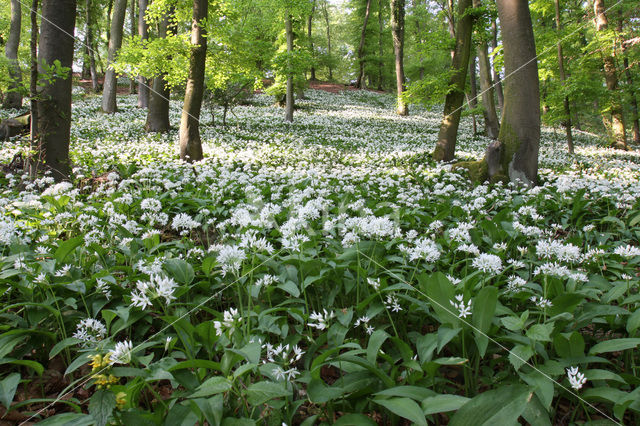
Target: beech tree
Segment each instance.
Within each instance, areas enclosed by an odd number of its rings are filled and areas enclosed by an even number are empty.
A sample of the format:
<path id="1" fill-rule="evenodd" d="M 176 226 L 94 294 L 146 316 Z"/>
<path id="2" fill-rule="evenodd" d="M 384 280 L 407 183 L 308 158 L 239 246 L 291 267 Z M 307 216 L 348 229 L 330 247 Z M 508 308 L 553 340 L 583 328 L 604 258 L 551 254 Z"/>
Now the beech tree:
<path id="1" fill-rule="evenodd" d="M 148 39 L 148 26 L 145 20 L 145 16 L 148 4 L 148 0 L 139 0 L 138 21 L 138 34 L 141 40 L 144 41 Z M 143 76 L 138 76 L 138 107 L 144 108 L 148 108 L 149 96 L 149 80 Z"/>
<path id="2" fill-rule="evenodd" d="M 170 104 L 169 105 L 170 89 L 165 78 L 165 73 L 159 73 L 155 75 L 149 95 L 148 109 L 147 114 L 145 128 L 148 132 L 164 133 L 170 130 L 169 110 Z M 166 38 L 168 32 L 173 30 L 170 24 L 170 18 L 173 14 L 173 9 L 164 14 L 158 23 L 158 38 Z"/>
<path id="3" fill-rule="evenodd" d="M 476 48 L 476 53 L 478 60 L 480 86 L 483 109 L 483 114 L 485 126 L 485 132 L 488 137 L 492 139 L 497 139 L 499 130 L 499 120 L 497 115 L 494 97 L 495 93 L 491 73 L 491 66 L 488 53 L 488 44 L 484 33 L 479 36 L 480 40 Z M 473 8 L 480 8 L 483 6 L 481 0 L 473 0 Z M 479 27 L 477 33 L 481 33 L 483 30 Z"/>
<path id="4" fill-rule="evenodd" d="M 18 49 L 20 41 L 21 25 L 21 5 L 19 0 L 11 0 L 11 16 L 9 37 L 5 46 L 5 52 L 6 56 L 9 61 L 9 71 L 10 83 L 8 88 L 8 92 L 5 97 L 3 103 L 3 108 L 20 108 L 22 105 L 22 74 L 18 60 Z"/>
<path id="5" fill-rule="evenodd" d="M 52 79 L 45 79 L 38 94 L 38 115 L 39 147 L 36 160 L 38 170 L 45 168 L 51 171 L 54 178 L 58 181 L 68 179 L 70 170 L 69 157 L 70 127 L 71 123 L 71 90 L 72 86 L 71 69 L 74 51 L 74 31 L 76 12 L 76 0 L 42 0 L 42 19 L 38 55 L 38 73 L 48 75 Z"/>
<path id="6" fill-rule="evenodd" d="M 395 59 L 396 82 L 397 98 L 397 114 L 404 116 L 408 115 L 408 106 L 403 97 L 403 93 L 405 89 L 404 58 L 404 43 L 405 21 L 405 0 L 391 0 L 391 22 Z"/>
<path id="7" fill-rule="evenodd" d="M 359 66 L 358 77 L 357 75 L 356 86 L 358 88 L 362 88 L 363 84 L 365 64 L 364 54 L 366 35 L 366 31 L 371 9 L 371 0 L 367 0 L 363 21 L 361 35 L 359 44 L 357 52 L 357 57 Z"/>
<path id="8" fill-rule="evenodd" d="M 115 113 L 117 109 L 116 95 L 117 93 L 117 78 L 116 73 L 111 65 L 115 60 L 118 51 L 122 45 L 123 31 L 127 0 L 115 0 L 113 14 L 111 21 L 108 53 L 107 68 L 104 79 L 104 83 L 102 101 L 102 110 L 106 113 Z"/>

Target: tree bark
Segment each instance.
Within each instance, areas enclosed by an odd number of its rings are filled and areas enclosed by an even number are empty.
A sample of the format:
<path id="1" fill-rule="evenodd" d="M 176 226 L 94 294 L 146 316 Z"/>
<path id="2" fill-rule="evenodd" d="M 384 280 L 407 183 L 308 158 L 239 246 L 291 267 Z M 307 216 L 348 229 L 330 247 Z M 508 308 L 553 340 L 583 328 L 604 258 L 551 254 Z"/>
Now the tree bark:
<path id="1" fill-rule="evenodd" d="M 475 135 L 478 133 L 477 128 L 477 122 L 476 117 L 475 110 L 477 106 L 477 99 L 478 95 L 477 88 L 476 65 L 476 59 L 474 54 L 470 53 L 469 68 L 469 80 L 470 90 L 468 95 L 464 94 L 467 98 L 467 103 L 470 110 L 472 110 L 471 116 L 472 118 L 472 122 L 473 134 Z"/>
<path id="2" fill-rule="evenodd" d="M 450 92 L 446 95 L 443 118 L 440 128 L 437 143 L 432 157 L 437 161 L 450 161 L 454 158 L 457 135 L 464 98 L 465 85 L 470 55 L 473 20 L 472 16 L 467 11 L 472 7 L 472 0 L 458 0 L 458 16 L 462 17 L 458 21 L 456 31 L 456 43 L 451 65 L 452 75 L 449 81 Z"/>
<path id="3" fill-rule="evenodd" d="M 94 93 L 98 93 L 98 80 L 95 60 L 94 49 L 93 20 L 92 22 L 93 15 L 91 12 L 91 0 L 85 0 L 85 9 L 86 16 L 85 16 L 87 24 L 86 27 L 87 50 L 89 61 L 89 68 L 90 76 L 92 84 L 92 89 Z"/>
<path id="4" fill-rule="evenodd" d="M 626 141 L 626 132 L 622 105 L 620 102 L 620 96 L 618 88 L 618 80 L 616 64 L 613 54 L 607 46 L 603 52 L 604 73 L 606 85 L 610 95 L 610 111 L 611 115 L 612 147 L 618 149 L 628 149 Z M 608 20 L 604 10 L 606 10 L 604 0 L 594 0 L 594 6 L 596 29 L 599 32 L 605 32 L 608 26 Z"/>
<path id="5" fill-rule="evenodd" d="M 9 35 L 5 49 L 5 54 L 9 62 L 9 72 L 10 82 L 8 88 L 8 92 L 3 103 L 3 108 L 20 108 L 22 105 L 22 73 L 18 61 L 18 49 L 20 41 L 21 25 L 21 5 L 19 0 L 11 0 L 11 17 Z"/>
<path id="6" fill-rule="evenodd" d="M 52 175 L 56 181 L 68 179 L 70 170 L 69 157 L 69 150 L 71 115 L 71 95 L 72 79 L 71 72 L 74 50 L 74 37 L 73 39 L 76 13 L 76 0 L 43 0 L 42 11 L 42 22 L 40 35 L 38 60 L 39 66 L 38 73 L 44 73 L 43 65 L 52 65 L 57 59 L 61 66 L 70 68 L 67 76 L 58 76 L 50 82 L 44 82 L 39 94 L 38 107 L 39 149 L 37 154 L 39 165 L 52 171 Z"/>
<path id="7" fill-rule="evenodd" d="M 179 133 L 180 145 L 180 158 L 185 161 L 194 162 L 202 160 L 203 156 L 201 141 L 199 131 L 199 122 L 203 96 L 207 46 L 206 41 L 206 21 L 208 13 L 208 0 L 193 0 L 193 14 L 191 30 L 191 43 L 190 64 Z"/>
<path id="8" fill-rule="evenodd" d="M 329 76 L 329 80 L 333 80 L 333 75 L 331 63 L 332 58 L 331 57 L 331 41 L 330 22 L 328 10 L 327 0 L 325 0 L 323 7 L 323 14 L 325 19 L 327 38 L 327 54 L 329 58 L 329 64 L 328 68 Z"/>
<path id="9" fill-rule="evenodd" d="M 294 102 L 294 97 L 293 76 L 289 74 L 287 77 L 286 88 L 285 120 L 289 122 L 293 122 Z M 286 36 L 287 52 L 290 56 L 293 52 L 293 40 L 292 19 L 292 15 L 287 15 L 285 24 Z"/>
<path id="10" fill-rule="evenodd" d="M 403 61 L 404 52 L 405 16 L 405 0 L 391 0 L 391 23 L 394 48 L 396 77 L 397 101 L 397 113 L 402 116 L 409 115 L 408 106 L 402 97 L 405 88 L 404 59 Z"/>
<path id="11" fill-rule="evenodd" d="M 136 5 L 136 0 L 130 0 L 129 5 L 130 3 L 130 11 L 129 9 L 130 17 L 130 37 L 132 37 L 136 34 L 137 30 Z M 130 75 L 129 78 L 130 81 L 129 86 L 129 94 L 137 94 L 136 90 L 135 77 Z"/>
<path id="12" fill-rule="evenodd" d="M 139 0 L 138 21 L 138 34 L 141 40 L 148 40 L 148 26 L 144 18 L 145 16 L 148 5 L 148 0 Z M 149 79 L 138 75 L 138 107 L 143 108 L 148 108 L 149 96 Z"/>
<path id="13" fill-rule="evenodd" d="M 383 58 L 384 54 L 383 39 L 383 34 L 384 30 L 382 10 L 383 6 L 383 0 L 378 0 L 378 24 L 379 46 L 378 57 L 378 79 L 377 90 L 382 91 L 383 89 Z"/>
<path id="14" fill-rule="evenodd" d="M 640 129 L 638 105 L 636 94 L 633 83 L 633 79 L 631 73 L 625 40 L 622 40 L 621 47 L 623 58 L 623 64 L 625 72 L 625 75 L 629 89 L 630 100 L 632 115 L 631 119 L 633 128 L 633 140 L 634 144 L 640 144 Z M 622 34 L 623 26 L 622 15 L 618 22 L 618 32 Z M 619 13 L 622 13 L 621 8 Z"/>
<path id="15" fill-rule="evenodd" d="M 122 43 L 124 22 L 127 3 L 127 0 L 115 0 L 113 15 L 111 21 L 110 36 L 108 49 L 107 68 L 104 79 L 104 83 L 102 101 L 102 111 L 106 113 L 115 113 L 117 110 L 116 96 L 117 92 L 117 77 L 115 72 L 111 65 L 115 60 L 117 53 L 120 48 Z"/>
<path id="16" fill-rule="evenodd" d="M 316 71 L 314 63 L 315 59 L 315 51 L 312 34 L 313 16 L 315 12 L 316 4 L 316 0 L 313 0 L 312 6 L 310 14 L 308 18 L 308 36 L 312 61 L 310 69 L 310 81 L 316 81 Z"/>
<path id="17" fill-rule="evenodd" d="M 493 77 L 492 79 L 495 85 L 495 90 L 498 102 L 498 106 L 501 112 L 504 108 L 504 98 L 503 87 L 499 71 L 494 63 L 494 65 L 492 68 Z M 491 25 L 492 27 L 492 48 L 495 52 L 498 46 L 497 41 L 497 25 L 495 20 L 493 20 Z"/>
<path id="18" fill-rule="evenodd" d="M 364 58 L 364 52 L 366 33 L 366 29 L 370 14 L 371 0 L 367 0 L 364 19 L 363 24 L 360 41 L 357 54 L 358 54 L 359 71 L 358 76 L 356 82 L 356 88 L 362 88 L 362 86 L 364 75 L 364 69 L 365 65 Z"/>
<path id="19" fill-rule="evenodd" d="M 169 111 L 170 105 L 169 101 L 170 95 L 170 90 L 167 86 L 163 73 L 154 77 L 151 89 L 149 93 L 149 98 L 147 116 L 145 127 L 146 131 L 151 132 L 164 133 L 170 131 Z M 170 16 L 174 13 L 170 10 L 158 24 L 158 38 L 165 38 L 170 30 L 169 25 Z"/>
<path id="20" fill-rule="evenodd" d="M 488 47 L 486 41 L 483 41 L 477 46 L 476 51 L 478 62 L 480 86 L 483 109 L 483 115 L 485 127 L 485 132 L 488 137 L 495 140 L 498 136 L 499 130 L 499 121 L 496 110 L 494 96 L 495 93 L 491 75 L 491 66 L 488 54 Z M 476 8 L 481 6 L 480 0 L 474 0 L 473 4 Z"/>
<path id="21" fill-rule="evenodd" d="M 505 79 L 505 102 L 499 136 L 501 175 L 507 177 L 512 182 L 531 186 L 537 184 L 538 160 L 540 133 L 540 99 L 538 70 L 534 37 L 528 3 L 520 0 L 497 0 L 497 6 L 503 40 L 505 73 L 509 77 Z M 496 175 L 490 173 L 490 178 L 496 179 Z"/>
<path id="22" fill-rule="evenodd" d="M 571 112 L 569 98 L 566 94 L 563 99 L 564 114 L 565 114 L 562 124 L 565 128 L 567 140 L 568 152 L 573 155 L 574 149 L 572 131 Z M 558 41 L 557 46 L 557 51 L 559 71 L 559 77 L 562 85 L 565 86 L 566 77 L 564 65 L 564 58 L 562 45 L 561 41 Z M 556 28 L 560 36 L 561 35 L 562 25 L 560 11 L 559 0 L 554 0 Z"/>
<path id="23" fill-rule="evenodd" d="M 38 40 L 38 10 L 39 0 L 32 0 L 30 12 L 31 33 L 30 42 L 30 105 L 31 109 L 30 132 L 30 141 L 32 152 L 38 152 L 38 112 L 37 92 L 38 70 L 37 52 Z M 35 177 L 39 163 L 35 158 L 28 158 L 25 164 L 27 170 L 32 177 Z"/>

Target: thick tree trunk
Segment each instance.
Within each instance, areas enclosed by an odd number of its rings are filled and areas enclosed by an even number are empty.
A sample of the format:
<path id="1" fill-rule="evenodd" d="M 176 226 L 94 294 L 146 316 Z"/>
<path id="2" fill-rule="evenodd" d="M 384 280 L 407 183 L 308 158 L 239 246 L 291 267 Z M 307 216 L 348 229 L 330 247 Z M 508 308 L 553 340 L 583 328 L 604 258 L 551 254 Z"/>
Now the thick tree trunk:
<path id="1" fill-rule="evenodd" d="M 21 5 L 19 0 L 11 0 L 11 17 L 9 35 L 7 43 L 5 47 L 5 54 L 9 62 L 9 72 L 10 82 L 8 88 L 8 92 L 3 103 L 3 108 L 20 108 L 22 105 L 22 73 L 18 61 L 18 49 L 20 41 L 21 25 Z"/>
<path id="2" fill-rule="evenodd" d="M 632 75 L 630 69 L 630 67 L 625 40 L 622 40 L 621 47 L 623 58 L 623 64 L 625 72 L 625 76 L 627 81 L 630 98 L 630 104 L 632 113 L 633 139 L 633 144 L 640 144 L 640 129 L 638 105 L 636 94 L 634 88 Z M 623 28 L 622 8 L 620 11 L 620 18 L 618 22 L 618 32 L 622 34 Z"/>
<path id="3" fill-rule="evenodd" d="M 472 5 L 472 0 L 458 0 L 458 16 L 462 17 L 458 20 L 456 32 L 456 43 L 451 65 L 452 75 L 449 81 L 450 90 L 446 97 L 443 117 L 433 157 L 436 161 L 452 161 L 455 153 L 455 147 L 463 102 L 465 97 L 464 93 L 470 55 L 473 18 L 468 12 Z"/>
<path id="4" fill-rule="evenodd" d="M 130 14 L 130 37 L 132 37 L 136 34 L 137 30 L 136 5 L 136 0 L 130 0 L 129 5 L 130 3 L 130 8 L 129 12 Z M 129 78 L 130 82 L 129 87 L 129 94 L 136 94 L 135 76 L 130 75 Z"/>
<path id="5" fill-rule="evenodd" d="M 329 80 L 333 80 L 333 72 L 331 64 L 331 41 L 330 22 L 328 10 L 327 0 L 325 0 L 323 10 L 323 14 L 325 19 L 327 39 L 327 54 L 329 58 L 329 64 L 328 68 L 329 76 Z"/>
<path id="6" fill-rule="evenodd" d="M 615 58 L 609 48 L 605 48 L 603 51 L 604 72 L 606 85 L 610 95 L 610 104 L 612 140 L 612 147 L 619 149 L 628 149 L 626 141 L 626 131 L 625 127 L 623 109 L 618 88 L 618 79 Z M 606 10 L 604 0 L 594 0 L 594 7 L 596 28 L 598 32 L 606 31 L 608 25 L 608 21 L 605 12 Z"/>
<path id="7" fill-rule="evenodd" d="M 356 88 L 362 88 L 363 81 L 364 77 L 364 69 L 365 65 L 364 56 L 364 51 L 366 35 L 366 29 L 370 14 L 371 0 L 367 0 L 361 35 L 360 41 L 357 54 L 358 54 L 359 71 L 358 76 L 356 82 Z"/>
<path id="8" fill-rule="evenodd" d="M 537 184 L 538 160 L 540 133 L 540 99 L 538 70 L 534 37 L 528 3 L 521 0 L 497 0 L 497 6 L 503 39 L 505 75 L 510 76 L 505 79 L 505 102 L 499 136 L 501 174 L 513 182 L 529 186 Z M 490 172 L 491 178 L 497 178 L 496 174 Z"/>
<path id="9" fill-rule="evenodd" d="M 86 30 L 87 47 L 89 62 L 89 68 L 90 76 L 92 84 L 92 89 L 94 93 L 98 93 L 98 80 L 95 60 L 94 49 L 93 22 L 93 15 L 91 12 L 91 0 L 86 0 L 85 3 L 86 23 L 87 21 Z"/>
<path id="10" fill-rule="evenodd" d="M 139 0 L 138 21 L 138 34 L 141 40 L 148 40 L 148 26 L 144 18 L 145 16 L 148 5 L 148 0 Z M 148 108 L 149 96 L 149 79 L 138 75 L 138 107 L 143 108 Z"/>
<path id="11" fill-rule="evenodd" d="M 208 13 L 208 0 L 193 0 L 193 14 L 191 32 L 191 48 L 189 74 L 186 87 L 179 134 L 180 142 L 180 158 L 185 161 L 194 162 L 202 160 L 203 156 L 201 141 L 199 131 L 199 124 L 203 95 L 207 45 L 206 44 L 206 29 L 205 25 Z"/>
<path id="12" fill-rule="evenodd" d="M 117 77 L 115 72 L 111 65 L 115 60 L 117 53 L 120 48 L 122 43 L 124 22 L 127 3 L 127 0 L 115 0 L 113 15 L 111 21 L 110 35 L 108 51 L 107 68 L 104 79 L 104 83 L 102 101 L 102 111 L 106 113 L 115 113 L 117 110 L 116 96 L 117 92 Z"/>
<path id="13" fill-rule="evenodd" d="M 310 14 L 308 18 L 307 26 L 309 43 L 312 62 L 310 69 L 310 81 L 316 81 L 316 71 L 314 63 L 315 61 L 315 51 L 312 34 L 313 22 L 313 17 L 315 12 L 316 4 L 316 0 L 313 0 L 312 6 Z"/>
<path id="14" fill-rule="evenodd" d="M 71 115 L 71 97 L 72 77 L 70 73 L 64 78 L 59 76 L 52 81 L 44 83 L 39 93 L 38 108 L 39 150 L 37 154 L 40 166 L 51 170 L 54 178 L 58 181 L 68 178 L 70 170 L 69 157 L 69 150 Z M 46 72 L 41 68 L 44 64 L 51 65 L 58 59 L 62 67 L 72 68 L 74 49 L 74 38 L 69 35 L 74 34 L 76 11 L 76 0 L 43 0 L 42 11 L 42 22 L 40 35 L 38 60 L 40 73 Z"/>
<path id="15" fill-rule="evenodd" d="M 293 76 L 288 74 L 286 85 L 286 95 L 285 116 L 285 120 L 289 122 L 293 122 L 294 102 L 294 97 Z M 291 15 L 287 15 L 286 21 L 285 23 L 287 51 L 290 55 L 293 51 L 293 40 L 292 17 Z"/>
<path id="16" fill-rule="evenodd" d="M 504 98 L 503 87 L 499 71 L 494 63 L 492 70 L 493 75 L 492 79 L 495 85 L 496 93 L 498 102 L 498 106 L 501 112 L 504 108 Z M 492 48 L 495 52 L 498 46 L 497 39 L 497 25 L 495 20 L 491 23 L 492 29 Z"/>
<path id="17" fill-rule="evenodd" d="M 574 149 L 572 130 L 571 113 L 569 98 L 566 94 L 563 100 L 563 104 L 565 117 L 562 123 L 565 128 L 567 140 L 568 152 L 573 155 Z M 557 50 L 559 73 L 560 80 L 563 86 L 565 85 L 566 77 L 564 65 L 564 58 L 562 45 L 561 41 L 558 41 Z M 559 0 L 554 0 L 555 10 L 555 18 L 557 31 L 560 33 L 562 28 L 562 23 L 560 17 L 560 13 Z"/>
<path id="18" fill-rule="evenodd" d="M 397 113 L 402 116 L 409 115 L 408 106 L 402 96 L 405 89 L 405 84 L 404 63 L 403 59 L 404 53 L 405 14 L 405 0 L 391 0 L 391 23 L 394 48 L 396 77 L 397 101 Z"/>
<path id="19" fill-rule="evenodd" d="M 170 131 L 169 110 L 170 106 L 169 102 L 170 94 L 170 89 L 168 88 L 163 74 L 154 77 L 152 87 L 149 93 L 149 99 L 147 116 L 145 128 L 148 132 L 154 132 L 163 133 Z M 158 25 L 158 38 L 165 38 L 169 30 L 169 22 L 172 11 L 165 15 Z"/>

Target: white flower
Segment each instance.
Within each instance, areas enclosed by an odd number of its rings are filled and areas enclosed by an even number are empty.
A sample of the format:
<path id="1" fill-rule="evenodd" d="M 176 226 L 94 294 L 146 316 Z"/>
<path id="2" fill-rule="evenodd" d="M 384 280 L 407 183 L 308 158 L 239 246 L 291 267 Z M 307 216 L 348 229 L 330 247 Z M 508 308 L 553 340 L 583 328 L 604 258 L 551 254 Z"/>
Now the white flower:
<path id="1" fill-rule="evenodd" d="M 223 321 L 214 321 L 214 326 L 216 330 L 216 335 L 220 336 L 226 331 L 228 331 L 229 336 L 233 334 L 235 330 L 235 325 L 240 316 L 238 310 L 234 308 L 230 308 L 229 310 L 223 312 Z"/>
<path id="2" fill-rule="evenodd" d="M 191 216 L 185 213 L 180 213 L 175 216 L 172 222 L 172 228 L 178 231 L 181 231 L 181 234 L 184 234 L 190 230 L 199 227 L 200 223 L 192 219 Z"/>
<path id="3" fill-rule="evenodd" d="M 76 331 L 73 335 L 74 338 L 81 340 L 84 347 L 88 347 L 95 346 L 95 344 L 106 336 L 107 332 L 106 326 L 98 320 L 92 318 L 88 318 L 81 321 L 77 324 Z"/>
<path id="4" fill-rule="evenodd" d="M 464 301 L 464 297 L 461 293 L 455 296 L 456 303 L 453 299 L 450 303 L 459 311 L 458 317 L 465 318 L 471 314 L 472 303 L 470 299 L 466 305 Z"/>
<path id="5" fill-rule="evenodd" d="M 385 305 L 388 309 L 394 312 L 398 312 L 402 310 L 402 308 L 399 303 L 397 296 L 389 294 L 387 294 L 386 298 Z"/>
<path id="6" fill-rule="evenodd" d="M 568 378 L 570 384 L 573 389 L 578 390 L 582 388 L 587 381 L 587 379 L 584 374 L 579 372 L 578 367 L 571 367 L 566 369 Z"/>
<path id="7" fill-rule="evenodd" d="M 113 365 L 117 363 L 120 364 L 128 364 L 131 360 L 131 353 L 133 348 L 132 346 L 132 342 L 127 340 L 127 341 L 117 343 L 112 351 L 108 352 L 109 360 L 109 364 Z"/>
<path id="8" fill-rule="evenodd" d="M 228 272 L 237 273 L 246 257 L 244 250 L 238 246 L 225 245 L 220 248 L 217 259 L 218 263 L 221 265 L 222 271 L 224 277 Z"/>
<path id="9" fill-rule="evenodd" d="M 629 258 L 631 257 L 640 256 L 640 248 L 634 246 L 628 245 L 624 246 L 619 246 L 614 249 L 614 254 Z"/>
<path id="10" fill-rule="evenodd" d="M 516 292 L 520 290 L 525 284 L 526 286 L 526 280 L 520 277 L 515 275 L 511 275 L 508 279 L 508 283 L 506 291 L 509 292 Z"/>
<path id="11" fill-rule="evenodd" d="M 486 273 L 497 274 L 501 273 L 502 267 L 502 260 L 497 255 L 483 253 L 473 259 L 472 264 L 473 267 L 482 271 Z"/>
<path id="12" fill-rule="evenodd" d="M 375 291 L 379 291 L 380 287 L 380 279 L 378 278 L 373 279 L 368 277 L 367 278 L 367 282 L 370 286 L 374 288 Z"/>
<path id="13" fill-rule="evenodd" d="M 553 305 L 551 301 L 545 298 L 534 296 L 533 296 L 529 299 L 533 302 L 539 307 L 543 309 L 549 307 L 553 306 Z"/>
<path id="14" fill-rule="evenodd" d="M 323 309 L 323 313 L 314 312 L 310 315 L 309 320 L 312 321 L 317 321 L 317 323 L 308 322 L 308 326 L 316 328 L 319 330 L 323 330 L 327 328 L 327 324 L 329 320 L 335 317 L 335 313 L 333 311 L 329 312 L 325 309 Z"/>

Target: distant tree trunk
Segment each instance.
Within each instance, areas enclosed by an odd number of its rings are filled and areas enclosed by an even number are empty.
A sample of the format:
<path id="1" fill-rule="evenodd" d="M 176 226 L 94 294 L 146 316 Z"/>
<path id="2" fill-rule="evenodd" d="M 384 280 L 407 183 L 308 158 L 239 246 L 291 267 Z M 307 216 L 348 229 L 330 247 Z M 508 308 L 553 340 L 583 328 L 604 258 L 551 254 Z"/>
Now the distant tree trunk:
<path id="1" fill-rule="evenodd" d="M 179 134 L 180 142 L 180 158 L 185 161 L 194 162 L 202 160 L 203 156 L 201 141 L 199 131 L 199 122 L 203 96 L 207 45 L 206 44 L 206 29 L 205 25 L 208 13 L 208 0 L 193 0 L 193 15 L 191 31 L 191 48 L 189 74 L 186 87 Z"/>
<path id="2" fill-rule="evenodd" d="M 167 86 L 163 73 L 154 77 L 152 87 L 149 94 L 149 99 L 146 123 L 144 128 L 149 132 L 154 132 L 163 133 L 170 131 L 169 110 L 169 106 L 170 90 Z M 158 24 L 158 38 L 165 38 L 169 31 L 170 17 L 174 14 L 170 10 Z"/>
<path id="3" fill-rule="evenodd" d="M 89 53 L 90 49 L 89 34 L 89 27 L 91 23 L 89 19 L 85 19 L 85 32 L 84 40 L 82 49 L 83 55 L 83 62 L 81 74 L 81 78 L 84 80 L 88 80 L 91 76 L 90 71 L 90 64 Z M 90 2 L 87 6 L 87 2 L 85 0 L 85 18 L 89 15 Z"/>
<path id="4" fill-rule="evenodd" d="M 37 92 L 38 70 L 37 52 L 38 38 L 38 6 L 39 0 L 32 0 L 30 12 L 31 33 L 30 42 L 30 105 L 31 109 L 30 134 L 30 141 L 32 152 L 38 152 L 38 135 Z M 38 160 L 33 158 L 28 158 L 25 164 L 27 170 L 31 176 L 36 176 L 38 165 Z"/>
<path id="5" fill-rule="evenodd" d="M 362 86 L 364 75 L 364 69 L 365 65 L 364 58 L 364 52 L 366 33 L 366 29 L 369 17 L 370 16 L 371 0 L 367 0 L 361 35 L 361 37 L 357 53 L 357 55 L 359 66 L 359 71 L 356 83 L 356 88 L 362 88 Z"/>
<path id="6" fill-rule="evenodd" d="M 294 97 L 293 76 L 288 74 L 286 85 L 286 95 L 285 116 L 285 120 L 289 122 L 293 122 L 294 102 Z M 287 15 L 285 24 L 286 36 L 287 51 L 290 55 L 293 51 L 293 40 L 292 17 L 291 15 Z"/>
<path id="7" fill-rule="evenodd" d="M 85 0 L 85 9 L 86 16 L 85 16 L 87 24 L 86 29 L 87 50 L 89 61 L 89 68 L 90 76 L 92 84 L 92 89 L 94 93 L 98 93 L 98 80 L 95 60 L 94 49 L 93 23 L 91 9 L 91 0 Z"/>
<path id="8" fill-rule="evenodd" d="M 491 76 L 491 65 L 489 60 L 487 43 L 483 41 L 476 47 L 477 58 L 478 56 L 480 88 L 482 94 L 483 114 L 486 135 L 492 139 L 497 139 L 499 131 L 499 121 L 496 110 L 494 96 L 494 88 Z M 478 0 L 473 0 L 474 7 L 480 7 L 482 3 Z"/>
<path id="9" fill-rule="evenodd" d="M 313 0 L 312 6 L 310 14 L 308 18 L 308 37 L 310 46 L 310 50 L 312 62 L 310 69 L 310 80 L 315 82 L 316 78 L 316 71 L 314 63 L 315 59 L 315 51 L 312 34 L 313 16 L 315 12 L 316 4 L 316 0 Z"/>
<path id="10" fill-rule="evenodd" d="M 505 81 L 505 102 L 499 136 L 500 150 L 500 174 L 506 177 L 512 182 L 529 186 L 537 184 L 538 160 L 540 133 L 540 99 L 538 70 L 534 37 L 528 3 L 521 0 L 497 0 L 497 6 L 503 40 L 505 75 L 509 76 Z M 497 178 L 496 173 L 492 173 L 490 164 L 490 178 Z"/>
<path id="11" fill-rule="evenodd" d="M 473 18 L 468 12 L 472 5 L 472 0 L 458 0 L 458 14 L 460 18 L 457 23 L 455 48 L 451 66 L 452 75 L 449 81 L 450 91 L 446 96 L 443 117 L 433 157 L 436 161 L 450 161 L 454 158 L 457 135 L 464 98 L 465 85 L 468 68 L 471 46 L 471 38 L 473 22 Z"/>
<path id="12" fill-rule="evenodd" d="M 70 72 L 65 77 L 59 76 L 55 78 L 50 82 L 44 82 L 39 94 L 38 107 L 39 150 L 37 154 L 40 165 L 50 169 L 56 181 L 67 179 L 70 171 L 69 156 L 69 150 L 71 115 L 71 97 L 72 77 Z M 42 22 L 40 35 L 38 63 L 40 67 L 53 64 L 56 60 L 60 61 L 61 66 L 71 69 L 73 60 L 74 48 L 74 38 L 68 35 L 74 33 L 76 10 L 76 0 L 44 0 L 42 7 Z M 44 69 L 40 68 L 37 72 L 44 73 Z"/>
<path id="13" fill-rule="evenodd" d="M 495 85 L 498 102 L 498 106 L 501 112 L 504 108 L 504 100 L 503 87 L 499 71 L 495 65 L 492 68 L 493 77 L 492 79 Z M 492 48 L 495 52 L 498 46 L 497 41 L 497 27 L 496 22 L 494 19 L 491 24 L 492 28 Z"/>
<path id="14" fill-rule="evenodd" d="M 403 59 L 404 53 L 405 14 L 405 0 L 391 0 L 391 22 L 395 59 L 396 78 L 397 98 L 397 113 L 402 116 L 409 115 L 408 106 L 402 96 L 405 89 L 405 84 L 404 63 Z"/>
<path id="15" fill-rule="evenodd" d="M 382 10 L 383 6 L 383 0 L 378 0 L 378 21 L 379 43 L 378 71 L 378 83 L 377 90 L 382 91 L 383 89 L 383 58 L 384 54 L 383 39 L 383 34 L 384 30 Z"/>
<path id="16" fill-rule="evenodd" d="M 475 135 L 478 133 L 476 115 L 474 110 L 476 109 L 477 105 L 477 89 L 476 66 L 476 59 L 474 54 L 470 53 L 469 68 L 469 78 L 470 88 L 469 95 L 464 95 L 467 97 L 467 101 L 469 109 L 472 110 L 472 120 L 473 134 Z"/>
<path id="17" fill-rule="evenodd" d="M 20 41 L 21 27 L 21 5 L 19 0 L 11 0 L 11 17 L 9 35 L 5 48 L 5 54 L 9 62 L 9 73 L 10 81 L 7 94 L 3 103 L 3 108 L 20 108 L 22 105 L 22 73 L 18 61 L 18 49 Z"/>
<path id="18" fill-rule="evenodd" d="M 130 37 L 132 37 L 136 34 L 137 30 L 136 5 L 136 0 L 130 0 Z M 130 75 L 129 78 L 130 82 L 129 87 L 129 94 L 136 94 L 135 76 Z"/>
<path id="19" fill-rule="evenodd" d="M 333 79 L 332 67 L 331 62 L 331 42 L 330 23 L 328 9 L 327 0 L 325 0 L 323 10 L 323 14 L 325 19 L 327 38 L 327 54 L 329 58 L 329 64 L 328 68 L 329 76 L 329 80 Z"/>
<path id="20" fill-rule="evenodd" d="M 148 5 L 148 0 L 139 0 L 138 21 L 138 34 L 141 40 L 148 40 L 148 26 L 144 18 Z M 149 79 L 138 75 L 138 107 L 143 108 L 148 108 L 149 96 Z"/>
<path id="21" fill-rule="evenodd" d="M 613 140 L 612 141 L 612 147 L 618 149 L 628 149 L 626 141 L 626 133 L 623 110 L 618 89 L 618 79 L 615 59 L 609 48 L 605 48 L 603 54 L 604 72 L 607 89 L 610 94 L 610 99 L 611 127 Z M 594 5 L 596 29 L 598 32 L 605 31 L 608 25 L 608 21 L 605 12 L 606 10 L 604 0 L 594 0 Z"/>
<path id="22" fill-rule="evenodd" d="M 115 2 L 111 24 L 109 44 L 108 51 L 107 68 L 104 79 L 104 83 L 102 101 L 102 111 L 106 113 L 115 113 L 117 110 L 116 96 L 117 92 L 117 77 L 115 71 L 110 65 L 115 61 L 117 53 L 120 48 L 122 43 L 124 22 L 127 3 L 127 0 L 115 0 Z"/>
<path id="23" fill-rule="evenodd" d="M 568 151 L 570 154 L 574 154 L 574 148 L 572 131 L 571 112 L 569 99 L 568 95 L 564 95 L 563 104 L 565 117 L 562 124 L 565 128 L 566 132 Z M 557 46 L 557 51 L 560 81 L 565 85 L 566 77 L 564 65 L 564 58 L 562 44 L 559 40 Z M 562 24 L 560 14 L 559 0 L 554 0 L 555 10 L 555 18 L 557 31 L 560 33 L 562 28 Z"/>
<path id="24" fill-rule="evenodd" d="M 638 105 L 633 83 L 633 79 L 631 73 L 625 40 L 622 40 L 621 46 L 623 57 L 623 64 L 625 71 L 625 76 L 628 83 L 632 115 L 633 135 L 633 140 L 634 144 L 640 144 L 640 129 Z M 618 30 L 621 34 L 623 27 L 622 15 L 618 22 Z M 622 9 L 620 9 L 620 14 L 622 14 Z"/>

